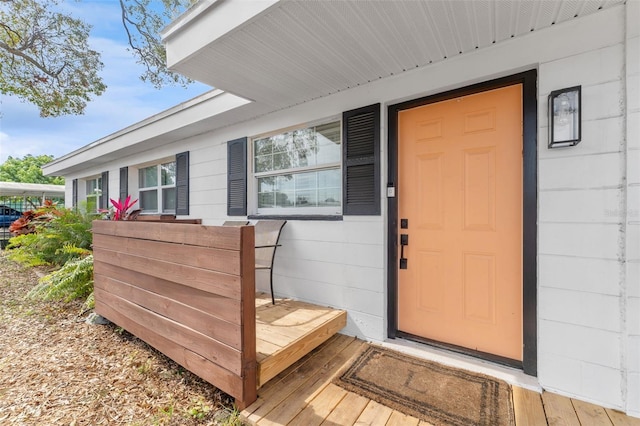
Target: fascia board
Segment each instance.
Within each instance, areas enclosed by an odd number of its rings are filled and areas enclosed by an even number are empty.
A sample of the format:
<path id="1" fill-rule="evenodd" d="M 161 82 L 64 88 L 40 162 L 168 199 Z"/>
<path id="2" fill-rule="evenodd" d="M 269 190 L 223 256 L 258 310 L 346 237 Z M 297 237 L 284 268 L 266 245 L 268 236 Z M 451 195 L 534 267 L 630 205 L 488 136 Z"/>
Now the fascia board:
<path id="1" fill-rule="evenodd" d="M 229 35 L 251 22 L 273 6 L 280 2 L 280 0 L 205 0 L 197 3 L 163 30 L 162 37 L 165 44 L 167 55 L 167 65 L 171 69 L 208 45 L 221 38 Z"/>

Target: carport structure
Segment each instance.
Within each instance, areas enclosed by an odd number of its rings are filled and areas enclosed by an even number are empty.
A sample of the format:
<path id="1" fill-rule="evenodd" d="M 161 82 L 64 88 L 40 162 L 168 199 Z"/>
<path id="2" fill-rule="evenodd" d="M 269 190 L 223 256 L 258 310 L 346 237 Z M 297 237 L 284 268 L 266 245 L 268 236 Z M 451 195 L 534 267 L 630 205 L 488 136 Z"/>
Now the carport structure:
<path id="1" fill-rule="evenodd" d="M 37 207 L 39 205 L 43 204 L 45 200 L 50 199 L 64 201 L 65 193 L 65 185 L 40 184 L 13 182 L 0 182 L 0 200 L 6 200 L 6 196 L 12 199 L 20 199 L 23 206 Z"/>

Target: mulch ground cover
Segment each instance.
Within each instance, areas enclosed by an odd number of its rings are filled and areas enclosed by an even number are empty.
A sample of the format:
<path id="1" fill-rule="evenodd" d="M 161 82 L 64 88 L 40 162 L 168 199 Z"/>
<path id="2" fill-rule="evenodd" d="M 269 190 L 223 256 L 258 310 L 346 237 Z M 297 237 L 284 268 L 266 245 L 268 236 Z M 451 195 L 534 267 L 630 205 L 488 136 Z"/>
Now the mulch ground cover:
<path id="1" fill-rule="evenodd" d="M 232 401 L 228 396 L 184 369 L 127 332 L 113 325 L 91 325 L 84 323 L 88 314 L 80 301 L 71 303 L 34 301 L 25 297 L 38 281 L 37 269 L 23 267 L 7 259 L 4 253 L 0 252 L 0 425 L 217 425 L 229 414 Z"/>

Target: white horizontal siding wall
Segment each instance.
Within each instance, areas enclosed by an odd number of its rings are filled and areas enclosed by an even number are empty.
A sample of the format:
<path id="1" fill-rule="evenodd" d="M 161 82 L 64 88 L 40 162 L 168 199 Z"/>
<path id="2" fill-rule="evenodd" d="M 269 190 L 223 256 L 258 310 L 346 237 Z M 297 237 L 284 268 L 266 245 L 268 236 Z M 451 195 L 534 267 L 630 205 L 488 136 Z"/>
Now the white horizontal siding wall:
<path id="1" fill-rule="evenodd" d="M 623 228 L 625 199 L 625 93 L 624 69 L 625 57 L 624 15 L 610 16 L 607 28 L 621 28 L 608 43 L 594 46 L 583 45 L 571 55 L 552 59 L 539 64 L 539 309 L 539 379 L 544 388 L 622 409 L 625 404 L 624 356 L 625 320 L 620 308 L 624 306 L 624 247 L 626 236 Z M 573 148 L 547 149 L 548 136 L 547 99 L 550 91 L 577 85 L 582 85 L 583 125 L 582 142 Z"/>
<path id="2" fill-rule="evenodd" d="M 621 215 L 626 222 L 626 276 L 627 286 L 625 295 L 627 299 L 626 312 L 628 338 L 626 350 L 627 373 L 626 377 L 627 387 L 627 413 L 640 417 L 640 24 L 640 2 L 632 1 L 627 4 L 628 10 L 626 24 L 627 33 L 626 44 L 626 72 L 627 78 L 626 85 L 627 103 L 626 139 L 627 157 L 626 167 L 627 175 L 627 186 L 626 215 Z"/>
<path id="3" fill-rule="evenodd" d="M 385 226 L 379 218 L 345 217 L 343 222 L 289 222 L 283 235 L 283 247 L 279 249 L 276 264 L 276 291 L 320 305 L 339 306 L 349 311 L 347 332 L 353 334 L 382 341 L 385 330 L 383 315 L 386 309 L 385 300 L 385 255 L 384 244 Z"/>
<path id="4" fill-rule="evenodd" d="M 378 102 L 382 103 L 382 188 L 386 188 L 386 105 L 536 68 L 539 72 L 538 206 L 538 368 L 540 384 L 548 389 L 633 413 L 640 413 L 640 320 L 637 313 L 640 308 L 640 159 L 637 52 L 639 47 L 636 20 L 625 23 L 625 9 L 638 10 L 638 1 L 622 5 L 423 68 L 388 78 L 252 120 L 167 145 L 155 151 L 120 159 L 108 167 L 112 177 L 110 187 L 115 192 L 119 166 L 140 164 L 190 150 L 190 216 L 215 226 L 226 219 L 226 141 L 256 135 L 339 115 L 344 111 Z M 342 221 L 291 221 L 285 226 L 275 262 L 274 283 L 276 294 L 348 310 L 347 333 L 378 342 L 386 338 L 386 201 L 383 196 L 381 217 L 345 216 Z M 552 90 L 576 85 L 583 85 L 583 140 L 577 147 L 547 150 L 547 94 Z M 267 289 L 264 275 L 258 279 L 259 288 Z M 130 189 L 138 176 L 130 170 Z M 87 170 L 87 176 L 107 169 Z"/>

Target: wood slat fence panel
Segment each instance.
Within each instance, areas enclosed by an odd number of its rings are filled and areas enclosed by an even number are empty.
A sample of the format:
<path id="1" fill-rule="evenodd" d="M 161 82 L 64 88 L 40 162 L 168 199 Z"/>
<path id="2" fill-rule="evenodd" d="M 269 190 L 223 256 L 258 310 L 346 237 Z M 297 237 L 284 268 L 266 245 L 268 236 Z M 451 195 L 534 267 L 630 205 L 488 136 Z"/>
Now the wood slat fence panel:
<path id="1" fill-rule="evenodd" d="M 103 234 L 147 240 L 162 241 L 177 244 L 183 244 L 233 250 L 240 250 L 241 241 L 237 237 L 237 232 L 233 232 L 231 227 L 222 227 L 204 226 L 196 227 L 192 224 L 164 222 L 116 221 L 101 221 L 100 228 Z M 200 229 L 206 229 L 209 231 L 200 233 L 193 230 L 197 228 Z"/>
<path id="2" fill-rule="evenodd" d="M 134 255 L 142 256 L 146 258 L 172 262 L 205 269 L 211 269 L 233 275 L 238 275 L 240 271 L 240 259 L 236 250 L 223 250 L 206 247 L 186 245 L 179 251 L 174 251 L 175 245 L 170 243 L 130 238 L 118 237 L 96 234 L 93 240 L 93 246 L 123 252 Z"/>
<path id="3" fill-rule="evenodd" d="M 107 276 L 112 279 L 125 282 L 128 279 L 136 283 L 138 287 L 157 293 L 162 292 L 165 296 L 174 300 L 191 306 L 202 311 L 207 312 L 213 317 L 235 324 L 240 324 L 241 318 L 241 313 L 240 302 L 228 299 L 222 296 L 198 289 L 191 288 L 187 291 L 181 284 L 147 275 L 129 270 L 125 270 L 117 266 L 94 260 L 94 273 Z"/>
<path id="4" fill-rule="evenodd" d="M 104 277 L 111 293 L 116 294 L 121 298 L 140 306 L 189 328 L 183 334 L 191 334 L 189 330 L 196 330 L 203 335 L 215 339 L 210 344 L 216 346 L 220 343 L 225 344 L 219 349 L 225 353 L 227 347 L 241 350 L 240 333 L 240 325 L 220 320 L 204 311 L 194 309 L 189 305 L 171 299 L 161 295 L 127 283 Z M 200 337 L 197 333 L 192 339 L 199 339 Z"/>
<path id="5" fill-rule="evenodd" d="M 171 281 L 190 287 L 219 294 L 228 298 L 239 299 L 241 291 L 241 280 L 239 276 L 222 273 L 202 268 L 196 268 L 172 262 L 161 261 L 127 253 L 97 248 L 100 254 L 100 261 L 128 270 Z M 181 245 L 176 245 L 177 250 Z"/>
<path id="6" fill-rule="evenodd" d="M 244 407 L 256 400 L 256 348 L 254 227 L 216 227 L 182 223 L 119 221 L 94 221 L 94 269 L 96 312 L 145 341 L 183 366 L 235 398 L 238 407 Z"/>

